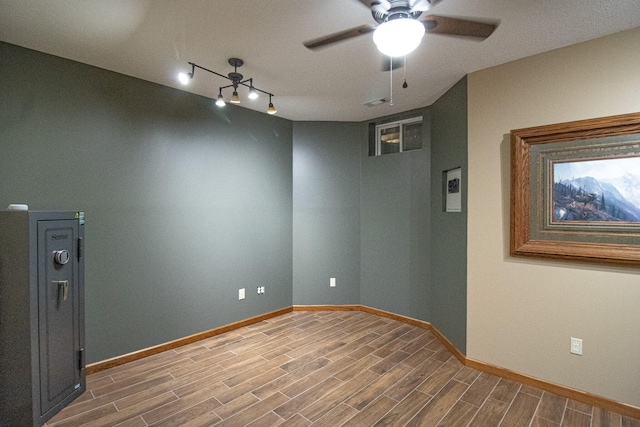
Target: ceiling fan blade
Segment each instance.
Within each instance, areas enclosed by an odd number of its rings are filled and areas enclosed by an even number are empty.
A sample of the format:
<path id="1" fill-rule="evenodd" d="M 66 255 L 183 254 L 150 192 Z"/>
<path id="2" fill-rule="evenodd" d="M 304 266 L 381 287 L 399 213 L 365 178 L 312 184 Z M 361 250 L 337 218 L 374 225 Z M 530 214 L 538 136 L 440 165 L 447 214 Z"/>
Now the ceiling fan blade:
<path id="1" fill-rule="evenodd" d="M 383 59 L 382 64 L 381 71 L 386 72 L 390 71 L 391 69 L 395 70 L 399 68 L 402 68 L 404 64 L 404 58 L 402 57 L 393 57 L 393 58 L 385 56 Z"/>
<path id="2" fill-rule="evenodd" d="M 375 30 L 376 25 L 370 24 L 366 24 L 351 29 L 336 33 L 302 43 L 309 49 L 313 50 L 327 46 L 331 44 L 339 42 L 362 35 L 367 34 Z"/>
<path id="3" fill-rule="evenodd" d="M 411 6 L 411 10 L 414 11 L 426 11 L 432 8 L 442 1 L 443 0 L 413 0 Z"/>
<path id="4" fill-rule="evenodd" d="M 496 25 L 482 22 L 465 20 L 435 15 L 429 15 L 421 19 L 425 26 L 427 33 L 432 33 L 448 35 L 453 35 L 485 39 L 491 35 L 496 28 Z"/>
<path id="5" fill-rule="evenodd" d="M 387 0 L 360 0 L 361 4 L 362 3 L 373 11 L 376 12 L 386 13 L 391 7 L 391 2 Z"/>

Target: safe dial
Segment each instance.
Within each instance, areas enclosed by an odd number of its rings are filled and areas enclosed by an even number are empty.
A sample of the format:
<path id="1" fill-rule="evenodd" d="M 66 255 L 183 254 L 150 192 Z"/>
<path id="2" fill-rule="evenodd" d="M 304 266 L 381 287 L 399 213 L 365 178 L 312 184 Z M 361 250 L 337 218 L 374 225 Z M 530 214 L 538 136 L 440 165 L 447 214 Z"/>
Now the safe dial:
<path id="1" fill-rule="evenodd" d="M 66 250 L 60 250 L 55 252 L 54 253 L 54 259 L 57 264 L 62 265 L 67 264 L 70 258 L 69 252 Z"/>

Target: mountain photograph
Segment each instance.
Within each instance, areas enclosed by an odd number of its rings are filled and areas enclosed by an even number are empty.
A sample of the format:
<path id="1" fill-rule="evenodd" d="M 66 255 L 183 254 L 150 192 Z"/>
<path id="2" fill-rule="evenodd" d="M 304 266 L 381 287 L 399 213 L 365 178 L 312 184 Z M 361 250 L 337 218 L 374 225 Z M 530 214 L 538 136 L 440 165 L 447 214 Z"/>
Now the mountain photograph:
<path id="1" fill-rule="evenodd" d="M 553 221 L 608 222 L 623 222 L 640 223 L 640 173 L 640 158 L 631 158 L 559 163 L 553 165 L 554 182 L 553 187 Z"/>

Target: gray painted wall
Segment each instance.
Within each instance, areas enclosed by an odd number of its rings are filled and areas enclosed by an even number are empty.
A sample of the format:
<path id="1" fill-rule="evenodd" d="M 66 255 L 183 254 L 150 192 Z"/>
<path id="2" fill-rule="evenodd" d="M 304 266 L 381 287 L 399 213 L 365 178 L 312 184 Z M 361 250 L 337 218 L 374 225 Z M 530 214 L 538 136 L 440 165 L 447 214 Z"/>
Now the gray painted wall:
<path id="1" fill-rule="evenodd" d="M 357 123 L 297 122 L 293 124 L 293 284 L 293 304 L 305 305 L 324 304 L 358 304 L 360 300 L 360 149 L 363 136 L 360 132 L 361 125 Z M 332 277 L 336 279 L 336 287 L 329 287 L 329 282 Z"/>
<path id="2" fill-rule="evenodd" d="M 431 175 L 431 292 L 432 308 L 430 321 L 441 332 L 462 352 L 466 353 L 467 273 L 467 175 L 467 81 L 466 76 L 431 106 L 432 116 Z M 462 174 L 462 213 L 445 213 L 443 203 L 443 172 L 461 166 Z"/>
<path id="3" fill-rule="evenodd" d="M 368 156 L 368 141 L 362 141 L 361 153 L 361 304 L 424 320 L 429 320 L 430 312 L 429 294 L 430 290 L 429 267 L 430 211 L 429 207 L 430 167 L 430 111 L 426 108 L 376 120 L 375 124 L 423 115 L 423 146 L 420 150 L 377 156 Z M 368 134 L 369 123 L 362 125 Z"/>
<path id="4" fill-rule="evenodd" d="M 376 123 L 423 115 L 423 150 L 377 157 L 368 157 L 369 123 L 293 122 L 240 108 L 217 109 L 209 99 L 0 42 L 0 209 L 11 203 L 28 203 L 32 209 L 84 210 L 86 214 L 86 294 L 88 363 L 109 358 L 295 304 L 362 304 L 432 322 L 464 352 L 466 332 L 466 78 L 431 107 L 378 119 Z M 441 203 L 442 170 L 463 166 L 463 214 L 443 214 Z M 247 288 L 247 299 L 238 302 L 238 288 Z M 267 295 L 257 296 L 255 288 L 265 285 Z M 329 277 L 337 278 L 337 287 L 329 288 Z"/>
<path id="5" fill-rule="evenodd" d="M 10 203 L 27 203 L 34 210 L 84 210 L 86 214 L 86 304 L 87 362 L 94 362 L 292 305 L 292 122 L 230 105 L 221 112 L 210 99 L 0 42 L 0 210 Z M 238 288 L 247 288 L 247 299 L 238 302 Z M 266 295 L 257 296 L 256 287 L 266 285 Z"/>

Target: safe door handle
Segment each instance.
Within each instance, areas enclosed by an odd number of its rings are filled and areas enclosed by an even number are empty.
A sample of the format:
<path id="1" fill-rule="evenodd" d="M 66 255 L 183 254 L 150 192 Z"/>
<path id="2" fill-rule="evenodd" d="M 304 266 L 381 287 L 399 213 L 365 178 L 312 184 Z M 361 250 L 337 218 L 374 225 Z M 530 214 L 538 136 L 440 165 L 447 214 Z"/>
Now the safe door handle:
<path id="1" fill-rule="evenodd" d="M 60 302 L 60 294 L 62 294 L 62 300 L 66 301 L 68 297 L 68 292 L 69 284 L 67 280 L 63 280 L 65 281 L 59 281 L 57 282 L 58 288 L 58 299 Z"/>

